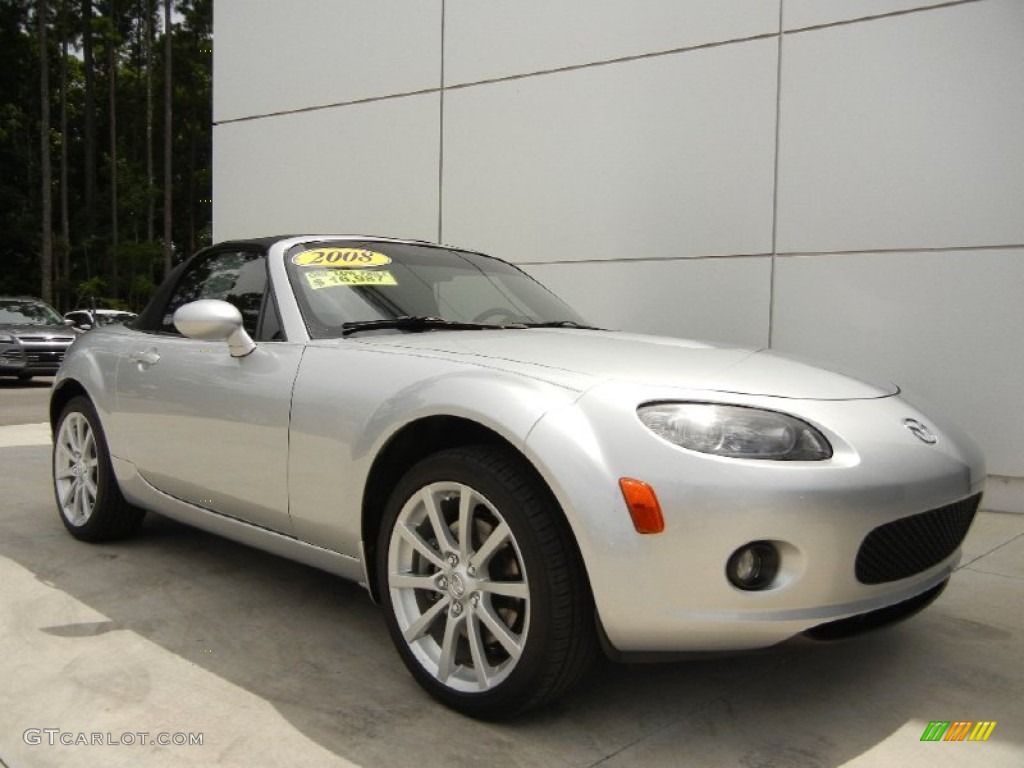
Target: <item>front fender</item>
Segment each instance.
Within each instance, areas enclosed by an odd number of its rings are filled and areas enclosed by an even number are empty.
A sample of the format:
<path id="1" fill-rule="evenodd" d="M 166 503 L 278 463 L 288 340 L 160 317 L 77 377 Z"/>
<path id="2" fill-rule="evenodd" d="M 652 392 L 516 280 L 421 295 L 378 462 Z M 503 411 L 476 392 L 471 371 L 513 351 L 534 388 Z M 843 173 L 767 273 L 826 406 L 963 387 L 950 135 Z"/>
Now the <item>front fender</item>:
<path id="1" fill-rule="evenodd" d="M 362 348 L 344 351 L 310 346 L 303 359 L 293 395 L 290 437 L 289 473 L 290 511 L 297 535 L 308 542 L 353 556 L 358 556 L 362 534 L 362 495 L 375 458 L 401 429 L 418 420 L 440 416 L 456 417 L 481 425 L 522 451 L 529 431 L 546 412 L 572 404 L 580 391 L 530 377 L 469 363 Z"/>

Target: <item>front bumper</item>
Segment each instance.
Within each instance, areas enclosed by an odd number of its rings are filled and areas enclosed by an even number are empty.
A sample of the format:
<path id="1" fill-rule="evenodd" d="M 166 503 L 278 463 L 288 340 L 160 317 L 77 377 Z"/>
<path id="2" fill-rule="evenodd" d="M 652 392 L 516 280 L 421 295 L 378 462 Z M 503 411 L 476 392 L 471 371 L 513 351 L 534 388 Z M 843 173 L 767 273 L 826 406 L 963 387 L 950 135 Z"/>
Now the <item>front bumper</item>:
<path id="1" fill-rule="evenodd" d="M 902 568 L 898 561 L 878 583 L 865 583 L 857 574 L 858 552 L 873 530 L 898 520 L 963 502 L 981 492 L 985 466 L 974 444 L 951 427 L 942 427 L 898 397 L 843 401 L 813 401 L 729 395 L 728 402 L 788 412 L 813 423 L 833 442 L 834 458 L 823 462 L 774 462 L 716 458 L 674 447 L 649 432 L 635 416 L 636 390 L 629 408 L 621 405 L 626 394 L 609 385 L 586 395 L 575 408 L 547 415 L 527 438 L 527 452 L 544 473 L 569 518 L 587 569 L 600 621 L 611 645 L 620 652 L 696 652 L 752 649 L 777 644 L 814 627 L 882 609 L 925 593 L 947 580 L 959 561 L 959 538 L 923 567 Z M 754 541 L 771 541 L 780 552 L 780 573 L 768 589 L 741 591 L 726 578 L 726 562 L 739 547 Z M 644 536 L 634 530 L 617 484 L 620 477 L 638 478 L 654 487 L 667 524 L 664 533 Z M 927 446 L 902 426 L 903 418 L 916 418 L 934 426 L 940 442 Z M 720 393 L 695 393 L 667 398 L 662 390 L 648 399 L 724 399 Z"/>
<path id="2" fill-rule="evenodd" d="M 0 345 L 0 375 L 38 375 L 51 376 L 57 373 L 71 342 L 53 342 L 43 341 L 39 342 L 7 344 Z"/>

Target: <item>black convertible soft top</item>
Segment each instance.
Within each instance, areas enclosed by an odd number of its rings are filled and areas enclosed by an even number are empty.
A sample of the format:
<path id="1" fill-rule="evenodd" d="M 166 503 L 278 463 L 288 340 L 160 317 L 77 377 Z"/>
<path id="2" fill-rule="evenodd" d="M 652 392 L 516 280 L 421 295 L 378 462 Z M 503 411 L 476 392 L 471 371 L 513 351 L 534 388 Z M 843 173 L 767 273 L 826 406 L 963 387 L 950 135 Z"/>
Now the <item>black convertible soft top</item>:
<path id="1" fill-rule="evenodd" d="M 137 330 L 157 330 L 163 325 L 163 310 L 169 300 L 180 275 L 191 261 L 212 251 L 232 250 L 267 251 L 271 245 L 280 240 L 295 237 L 295 235 L 278 235 L 280 236 L 232 240 L 221 242 L 203 249 L 194 254 L 175 267 L 160 285 L 138 317 L 125 325 Z"/>

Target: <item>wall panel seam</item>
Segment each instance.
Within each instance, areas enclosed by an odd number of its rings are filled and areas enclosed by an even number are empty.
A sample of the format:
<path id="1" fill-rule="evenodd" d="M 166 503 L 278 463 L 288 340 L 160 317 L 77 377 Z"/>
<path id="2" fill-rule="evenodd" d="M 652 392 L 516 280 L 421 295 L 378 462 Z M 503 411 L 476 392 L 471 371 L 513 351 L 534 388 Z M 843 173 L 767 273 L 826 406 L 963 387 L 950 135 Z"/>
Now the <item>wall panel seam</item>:
<path id="1" fill-rule="evenodd" d="M 261 114 L 238 117 L 219 120 L 212 123 L 214 127 L 230 124 L 255 121 L 267 118 L 273 118 L 314 112 L 345 107 L 439 93 L 440 88 L 423 89 L 387 95 L 369 97 L 347 101 L 302 107 Z"/>
<path id="2" fill-rule="evenodd" d="M 936 247 L 918 247 L 910 246 L 891 248 L 877 248 L 827 251 L 823 250 L 789 251 L 722 254 L 709 254 L 686 256 L 592 259 L 565 259 L 545 261 L 528 260 L 524 261 L 516 261 L 516 265 L 531 266 L 580 264 L 684 262 L 707 260 L 791 258 L 845 256 L 885 254 L 951 253 L 1002 250 L 1024 250 L 1024 244 L 989 244 L 983 245 Z"/>
<path id="3" fill-rule="evenodd" d="M 1024 249 L 1024 244 L 1010 243 L 1012 244 L 979 244 L 975 245 L 935 247 L 927 246 L 918 247 L 912 246 L 907 246 L 887 248 L 873 248 L 838 250 L 820 250 L 786 251 L 780 252 L 775 255 L 782 258 L 813 256 L 832 256 L 911 253 L 948 253 L 999 250 L 1015 250 Z"/>
<path id="4" fill-rule="evenodd" d="M 915 14 L 944 8 L 981 2 L 986 0 L 950 0 L 950 1 L 921 6 L 916 8 L 899 10 L 825 23 L 785 30 L 787 34 L 797 34 L 824 29 L 868 22 L 900 16 Z"/>
<path id="5" fill-rule="evenodd" d="M 777 31 L 749 36 L 694 45 L 592 61 L 583 63 L 513 74 L 461 83 L 446 85 L 447 90 L 458 90 L 505 82 L 545 76 L 586 69 L 634 62 L 644 60 L 671 56 L 709 49 L 777 38 Z"/>
<path id="6" fill-rule="evenodd" d="M 597 259 L 566 259 L 550 261 L 515 261 L 516 266 L 568 265 L 573 264 L 605 264 L 662 263 L 670 262 L 679 263 L 698 261 L 729 259 L 762 259 L 769 258 L 773 255 L 769 252 L 759 253 L 723 255 L 706 255 L 671 257 L 619 258 Z"/>

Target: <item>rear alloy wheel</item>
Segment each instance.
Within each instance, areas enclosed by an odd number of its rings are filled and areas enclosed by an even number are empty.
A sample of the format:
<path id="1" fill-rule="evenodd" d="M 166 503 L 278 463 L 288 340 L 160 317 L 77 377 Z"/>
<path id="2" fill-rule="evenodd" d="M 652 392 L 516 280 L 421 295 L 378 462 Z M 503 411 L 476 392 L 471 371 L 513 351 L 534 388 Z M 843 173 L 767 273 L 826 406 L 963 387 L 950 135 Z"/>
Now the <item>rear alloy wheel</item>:
<path id="1" fill-rule="evenodd" d="M 589 665 L 595 645 L 592 604 L 581 565 L 561 514 L 547 491 L 513 454 L 487 447 L 443 451 L 418 463 L 402 480 L 389 501 L 378 550 L 379 589 L 392 637 L 407 666 L 426 691 L 466 715 L 488 718 L 506 717 L 550 700 L 572 685 Z"/>
<path id="2" fill-rule="evenodd" d="M 58 422 L 53 449 L 53 476 L 55 497 L 62 522 L 71 534 L 80 540 L 99 541 L 124 537 L 135 532 L 141 523 L 145 513 L 127 503 L 116 482 L 99 419 L 90 401 L 84 397 L 74 397 L 65 407 Z"/>

